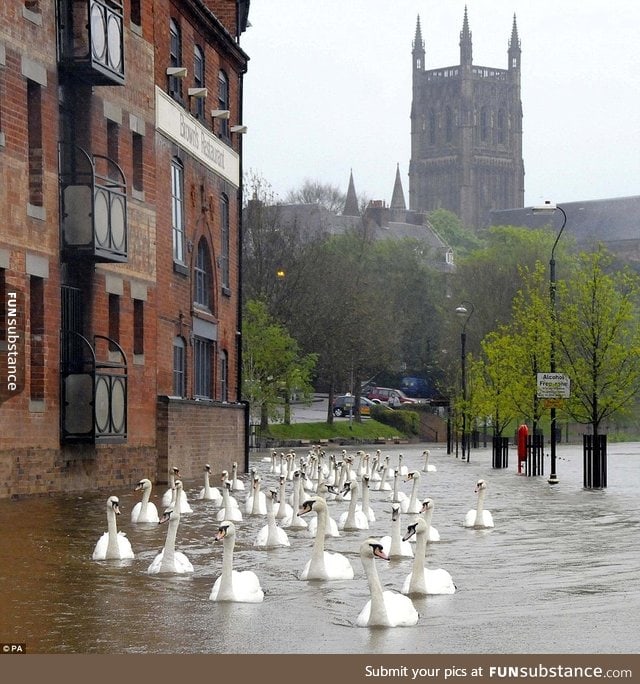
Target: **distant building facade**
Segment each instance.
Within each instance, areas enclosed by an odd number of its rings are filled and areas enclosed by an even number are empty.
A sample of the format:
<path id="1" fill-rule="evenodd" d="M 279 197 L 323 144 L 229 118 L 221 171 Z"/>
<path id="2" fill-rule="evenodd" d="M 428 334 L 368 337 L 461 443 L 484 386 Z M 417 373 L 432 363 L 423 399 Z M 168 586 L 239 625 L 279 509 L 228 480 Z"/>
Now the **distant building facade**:
<path id="1" fill-rule="evenodd" d="M 431 211 L 441 208 L 454 212 L 467 227 L 476 230 L 487 225 L 491 210 L 522 207 L 524 202 L 524 166 L 522 156 L 521 52 L 515 15 L 507 51 L 508 69 L 476 66 L 472 58 L 472 38 L 466 7 L 460 36 L 460 61 L 458 65 L 426 70 L 426 54 L 419 16 L 413 43 L 413 76 L 411 118 L 411 156 L 409 172 L 409 207 L 416 211 Z"/>
<path id="2" fill-rule="evenodd" d="M 250 2 L 234 0 L 5 0 L 0 11 L 0 498 L 97 488 L 127 487 L 142 477 L 165 483 L 169 467 L 177 464 L 185 478 L 200 476 L 205 462 L 221 468 L 245 458 L 247 410 L 240 400 L 240 182 L 241 136 L 232 126 L 241 123 L 242 77 L 249 59 L 238 46 Z M 212 115 L 212 110 L 225 110 L 227 119 Z"/>

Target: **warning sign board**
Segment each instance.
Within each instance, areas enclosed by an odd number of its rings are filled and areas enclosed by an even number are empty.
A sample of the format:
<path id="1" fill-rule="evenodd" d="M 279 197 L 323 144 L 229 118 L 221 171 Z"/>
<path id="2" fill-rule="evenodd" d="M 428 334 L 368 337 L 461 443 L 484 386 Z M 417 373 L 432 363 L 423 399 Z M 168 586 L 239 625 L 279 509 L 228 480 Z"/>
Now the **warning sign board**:
<path id="1" fill-rule="evenodd" d="M 567 375 L 560 373 L 537 373 L 537 398 L 553 399 L 570 398 L 570 380 Z"/>

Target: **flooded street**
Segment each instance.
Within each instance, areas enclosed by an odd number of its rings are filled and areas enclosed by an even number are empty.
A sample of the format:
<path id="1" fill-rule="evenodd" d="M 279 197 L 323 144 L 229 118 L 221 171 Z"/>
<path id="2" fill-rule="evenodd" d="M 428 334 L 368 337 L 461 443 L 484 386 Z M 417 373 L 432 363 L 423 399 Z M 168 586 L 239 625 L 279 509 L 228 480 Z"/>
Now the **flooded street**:
<path id="1" fill-rule="evenodd" d="M 238 522 L 234 568 L 255 570 L 266 596 L 259 604 L 214 603 L 208 597 L 222 566 L 222 543 L 215 542 L 217 505 L 195 498 L 203 483 L 195 480 L 183 483 L 194 512 L 182 515 L 176 545 L 193 563 L 194 573 L 180 576 L 148 575 L 146 569 L 165 543 L 167 525 L 130 523 L 130 511 L 141 496 L 131 490 L 95 492 L 18 501 L 0 501 L 3 534 L 0 550 L 0 573 L 4 603 L 0 616 L 0 642 L 25 642 L 30 653 L 176 653 L 279 653 L 638 653 L 637 617 L 640 612 L 640 505 L 640 443 L 609 445 L 609 487 L 602 491 L 583 491 L 581 447 L 558 445 L 558 486 L 548 485 L 548 457 L 544 477 L 517 476 L 515 450 L 511 449 L 509 469 L 492 470 L 490 449 L 472 450 L 470 464 L 447 455 L 443 446 L 429 447 L 437 472 L 421 472 L 418 495 L 435 500 L 433 523 L 442 539 L 427 547 L 426 567 L 448 569 L 456 583 L 456 594 L 413 599 L 420 616 L 416 627 L 374 630 L 355 626 L 356 618 L 370 596 L 358 553 L 361 540 L 391 534 L 390 492 L 369 492 L 376 519 L 367 531 L 340 532 L 341 537 L 326 537 L 325 549 L 347 555 L 356 574 L 352 581 L 300 581 L 299 574 L 310 557 L 313 540 L 306 531 L 286 530 L 292 546 L 269 550 L 254 547 L 255 536 L 267 518 L 245 514 L 243 492 L 236 493 L 245 520 Z M 106 529 L 105 501 L 110 494 L 119 496 L 122 510 L 117 525 L 130 539 L 136 558 L 128 561 L 92 561 L 95 543 Z M 488 481 L 485 506 L 492 512 L 496 528 L 488 530 L 466 529 L 462 524 L 466 512 L 476 506 L 475 484 L 480 477 Z M 409 559 L 375 562 L 384 589 L 400 590 L 413 562 Z M 422 445 L 389 445 L 381 448 L 393 466 L 402 452 L 404 465 L 422 471 Z M 263 479 L 263 491 L 278 482 L 262 452 L 255 452 L 251 459 Z M 329 501 L 329 514 L 336 520 L 348 507 L 348 501 Z M 153 489 L 152 499 L 161 511 L 165 486 Z M 402 483 L 401 490 L 409 495 L 412 483 Z M 403 514 L 403 530 L 414 516 Z M 339 446 L 326 451 L 339 454 Z"/>

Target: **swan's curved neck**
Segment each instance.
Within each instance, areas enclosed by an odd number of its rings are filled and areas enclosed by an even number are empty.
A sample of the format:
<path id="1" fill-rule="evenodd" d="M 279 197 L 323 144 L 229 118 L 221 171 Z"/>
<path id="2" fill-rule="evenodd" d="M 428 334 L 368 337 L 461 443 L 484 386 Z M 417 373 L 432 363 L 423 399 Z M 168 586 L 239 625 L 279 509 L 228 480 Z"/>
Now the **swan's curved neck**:
<path id="1" fill-rule="evenodd" d="M 398 513 L 392 521 L 391 540 L 389 555 L 397 555 L 400 553 L 402 537 L 401 539 L 401 517 L 398 511 Z"/>
<path id="2" fill-rule="evenodd" d="M 399 489 L 398 485 L 399 477 L 399 471 L 396 470 L 394 476 L 393 495 L 392 500 L 393 502 L 397 502 L 399 501 L 398 496 Z"/>
<path id="3" fill-rule="evenodd" d="M 418 478 L 413 477 L 412 489 L 410 497 L 409 511 L 412 511 L 417 499 L 417 494 Z"/>
<path id="4" fill-rule="evenodd" d="M 205 495 L 209 495 L 211 491 L 210 487 L 209 472 L 207 469 L 205 472 L 205 478 L 204 487 Z"/>
<path id="5" fill-rule="evenodd" d="M 223 541 L 223 560 L 221 577 L 221 581 L 218 594 L 218 600 L 233 600 L 233 554 L 235 541 L 235 537 L 225 537 Z"/>
<path id="6" fill-rule="evenodd" d="M 355 524 L 357 504 L 358 494 L 358 487 L 351 487 L 351 496 L 349 504 L 348 513 L 345 524 L 346 525 L 354 526 Z"/>
<path id="7" fill-rule="evenodd" d="M 107 512 L 108 532 L 108 542 L 106 556 L 107 558 L 119 556 L 118 537 L 116 518 L 116 513 L 110 506 Z"/>
<path id="8" fill-rule="evenodd" d="M 325 537 L 328 513 L 325 505 L 321 505 L 316 511 L 317 515 L 317 527 L 312 552 L 309 570 L 309 575 L 313 577 L 322 576 L 325 572 L 324 555 Z"/>
<path id="9" fill-rule="evenodd" d="M 485 490 L 481 488 L 478 493 L 478 498 L 476 512 L 476 523 L 482 522 L 484 508 L 484 504 Z"/>
<path id="10" fill-rule="evenodd" d="M 175 560 L 175 546 L 180 517 L 178 506 L 175 506 L 174 510 L 171 515 L 168 525 L 167 535 L 164 547 L 162 562 L 162 566 L 172 568 Z"/>
<path id="11" fill-rule="evenodd" d="M 369 486 L 363 483 L 362 488 L 362 509 L 366 514 L 370 506 Z"/>
<path id="12" fill-rule="evenodd" d="M 146 488 L 146 486 L 143 490 L 140 511 L 140 516 L 144 515 L 147 510 L 151 492 L 151 488 Z"/>
<path id="13" fill-rule="evenodd" d="M 252 514 L 259 514 L 260 510 L 259 502 L 260 498 L 260 483 L 258 480 L 254 485 L 254 490 L 252 506 Z"/>
<path id="14" fill-rule="evenodd" d="M 375 558 L 366 556 L 362 561 L 369 587 L 371 598 L 370 616 L 369 623 L 375 625 L 383 625 L 388 624 L 388 617 L 384 601 L 383 590 L 379 578 L 375 564 Z"/>
<path id="15" fill-rule="evenodd" d="M 427 534 L 424 532 L 418 532 L 416 535 L 416 546 L 412 569 L 412 575 L 409 588 L 409 593 L 416 592 L 426 593 L 424 566 L 426 554 L 427 542 Z"/>

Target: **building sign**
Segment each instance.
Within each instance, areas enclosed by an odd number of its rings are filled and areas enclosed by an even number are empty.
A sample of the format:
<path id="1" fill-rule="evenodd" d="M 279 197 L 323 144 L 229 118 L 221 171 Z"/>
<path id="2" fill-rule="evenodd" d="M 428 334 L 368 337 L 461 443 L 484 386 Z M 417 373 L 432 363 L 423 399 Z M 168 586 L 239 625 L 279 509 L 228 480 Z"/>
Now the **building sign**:
<path id="1" fill-rule="evenodd" d="M 570 398 L 570 380 L 567 375 L 560 373 L 552 373 L 537 373 L 537 398 L 553 399 Z"/>
<path id="2" fill-rule="evenodd" d="M 233 150 L 222 142 L 169 96 L 156 86 L 156 129 L 172 140 L 188 153 L 235 186 L 239 188 L 239 155 Z"/>

